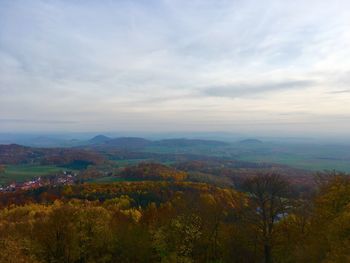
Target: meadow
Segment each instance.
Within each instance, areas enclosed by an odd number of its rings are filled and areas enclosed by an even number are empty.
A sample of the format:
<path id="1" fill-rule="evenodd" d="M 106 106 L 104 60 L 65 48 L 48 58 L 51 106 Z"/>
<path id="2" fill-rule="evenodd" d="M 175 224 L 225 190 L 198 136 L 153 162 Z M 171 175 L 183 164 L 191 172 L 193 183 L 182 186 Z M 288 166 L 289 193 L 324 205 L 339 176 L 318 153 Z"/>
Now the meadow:
<path id="1" fill-rule="evenodd" d="M 35 177 L 48 175 L 54 173 L 60 172 L 63 168 L 51 165 L 44 165 L 34 164 L 36 165 L 28 164 L 23 164 L 19 165 L 6 165 L 4 173 L 0 174 L 0 185 L 3 184 L 7 184 L 15 181 L 18 182 L 22 182 L 28 180 L 29 180 Z"/>

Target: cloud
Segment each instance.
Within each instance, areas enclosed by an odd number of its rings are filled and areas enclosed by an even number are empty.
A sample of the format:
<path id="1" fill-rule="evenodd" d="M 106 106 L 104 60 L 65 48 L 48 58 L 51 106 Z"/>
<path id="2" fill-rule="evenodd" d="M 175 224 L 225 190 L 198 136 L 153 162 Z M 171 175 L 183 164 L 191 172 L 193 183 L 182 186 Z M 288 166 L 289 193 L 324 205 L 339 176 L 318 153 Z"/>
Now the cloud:
<path id="1" fill-rule="evenodd" d="M 79 122 L 74 121 L 56 120 L 47 120 L 29 119 L 0 119 L 0 123 L 14 123 L 37 124 L 75 124 Z"/>
<path id="2" fill-rule="evenodd" d="M 238 84 L 219 86 L 215 86 L 206 88 L 201 91 L 203 95 L 218 97 L 236 98 L 241 97 L 249 97 L 253 96 L 254 97 L 258 95 L 266 95 L 272 92 L 281 92 L 291 90 L 305 89 L 313 86 L 316 84 L 314 81 L 306 80 L 300 80 L 298 81 L 289 81 L 273 83 L 267 83 L 245 84 Z"/>
<path id="3" fill-rule="evenodd" d="M 153 130 L 172 129 L 220 129 L 231 132 L 231 122 L 237 126 L 246 119 L 275 121 L 285 111 L 319 114 L 326 123 L 329 114 L 350 114 L 350 104 L 346 103 L 350 66 L 349 0 L 339 0 L 336 5 L 326 0 L 267 1 L 251 0 L 243 1 L 211 0 L 195 1 L 133 1 L 71 1 L 15 1 L 5 0 L 0 2 L 0 115 L 3 130 L 14 131 L 23 129 L 21 123 L 32 130 L 45 130 L 45 121 L 53 120 L 49 129 L 65 130 L 63 123 L 79 120 L 73 128 L 79 131 L 90 131 L 103 128 L 110 130 L 119 129 Z M 283 115 L 285 122 L 290 123 L 304 122 L 303 115 Z M 227 100 L 223 98 L 244 98 L 244 100 Z M 330 93 L 344 96 L 324 96 Z M 195 126 L 199 119 L 204 125 Z M 219 122 L 223 125 L 215 126 Z"/>
<path id="4" fill-rule="evenodd" d="M 350 89 L 346 90 L 343 90 L 331 91 L 327 93 L 331 94 L 341 94 L 350 93 Z"/>

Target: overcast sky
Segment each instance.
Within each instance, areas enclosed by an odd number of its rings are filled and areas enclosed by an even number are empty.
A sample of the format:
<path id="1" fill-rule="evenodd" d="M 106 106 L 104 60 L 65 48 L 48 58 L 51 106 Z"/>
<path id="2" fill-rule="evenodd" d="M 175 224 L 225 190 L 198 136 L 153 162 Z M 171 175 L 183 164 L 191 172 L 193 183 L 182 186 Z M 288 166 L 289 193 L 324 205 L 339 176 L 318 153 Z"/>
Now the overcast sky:
<path id="1" fill-rule="evenodd" d="M 0 130 L 4 132 L 37 131 L 215 131 L 288 135 L 347 135 L 350 128 L 350 0 L 265 0 L 197 1 L 165 0 L 161 1 L 141 0 L 92 1 L 88 0 L 37 1 L 0 0 Z"/>

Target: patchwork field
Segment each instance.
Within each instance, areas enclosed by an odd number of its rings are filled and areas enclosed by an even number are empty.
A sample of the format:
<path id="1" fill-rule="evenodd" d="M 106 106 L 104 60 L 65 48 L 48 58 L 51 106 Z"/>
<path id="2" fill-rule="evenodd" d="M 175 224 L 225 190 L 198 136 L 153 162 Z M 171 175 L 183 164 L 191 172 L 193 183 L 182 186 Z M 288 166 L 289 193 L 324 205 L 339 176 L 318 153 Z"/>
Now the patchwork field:
<path id="1" fill-rule="evenodd" d="M 306 158 L 296 154 L 285 154 L 263 155 L 253 155 L 247 154 L 239 156 L 239 160 L 256 162 L 284 164 L 292 167 L 297 168 L 313 171 L 334 170 L 346 172 L 350 172 L 350 162 L 346 160 L 332 160 L 312 158 L 311 156 L 307 157 Z"/>
<path id="2" fill-rule="evenodd" d="M 263 142 L 265 143 L 257 143 L 247 144 L 233 143 L 228 146 L 220 147 L 168 147 L 148 148 L 146 151 L 165 154 L 193 154 L 211 156 L 220 158 L 224 158 L 261 163 L 273 163 L 287 165 L 292 167 L 311 171 L 336 170 L 346 172 L 350 172 L 350 146 L 344 145 L 336 145 L 296 144 L 286 144 Z"/>

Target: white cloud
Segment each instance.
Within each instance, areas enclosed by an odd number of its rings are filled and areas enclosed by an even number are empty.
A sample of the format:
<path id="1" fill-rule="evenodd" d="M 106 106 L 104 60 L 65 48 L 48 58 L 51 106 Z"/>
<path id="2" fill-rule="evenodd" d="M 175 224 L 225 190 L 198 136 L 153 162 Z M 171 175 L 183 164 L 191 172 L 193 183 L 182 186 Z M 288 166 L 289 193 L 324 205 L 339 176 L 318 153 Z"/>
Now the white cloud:
<path id="1" fill-rule="evenodd" d="M 105 129 L 144 130 L 158 131 L 175 129 L 198 130 L 249 131 L 262 127 L 263 123 L 268 123 L 272 130 L 279 129 L 284 132 L 317 132 L 324 127 L 329 127 L 329 118 L 332 118 L 332 133 L 349 127 L 340 116 L 350 115 L 349 94 L 350 50 L 350 17 L 348 13 L 350 2 L 346 0 L 330 1 L 239 0 L 235 1 L 135 1 L 42 1 L 6 0 L 0 2 L 0 120 L 24 120 L 1 122 L 2 129 L 10 131 L 21 129 L 75 130 L 90 131 Z M 39 125 L 41 120 L 58 120 L 44 125 Z"/>

